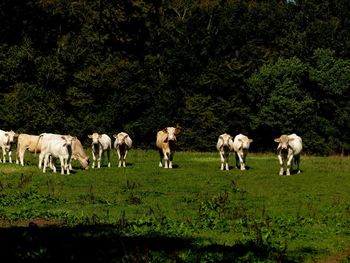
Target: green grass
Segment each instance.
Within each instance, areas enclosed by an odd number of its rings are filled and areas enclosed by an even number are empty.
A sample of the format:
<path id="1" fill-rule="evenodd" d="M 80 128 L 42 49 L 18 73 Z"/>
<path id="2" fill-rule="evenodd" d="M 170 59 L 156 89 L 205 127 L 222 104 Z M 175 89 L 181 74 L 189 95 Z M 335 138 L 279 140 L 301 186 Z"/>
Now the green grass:
<path id="1" fill-rule="evenodd" d="M 243 171 L 233 168 L 229 171 L 219 171 L 219 158 L 217 153 L 177 152 L 174 159 L 175 169 L 158 168 L 159 157 L 157 151 L 132 150 L 129 155 L 127 168 L 118 168 L 114 151 L 112 155 L 112 167 L 108 168 L 104 165 L 101 169 L 81 170 L 78 163 L 74 162 L 74 173 L 69 175 L 54 174 L 50 171 L 44 174 L 36 167 L 36 158 L 27 152 L 26 157 L 27 166 L 23 167 L 12 164 L 0 164 L 0 216 L 3 226 L 13 225 L 24 220 L 44 219 L 58 221 L 67 226 L 102 224 L 117 225 L 124 236 L 149 236 L 154 235 L 190 239 L 200 247 L 212 244 L 230 247 L 240 244 L 252 244 L 257 248 L 268 251 L 267 255 L 261 256 L 255 252 L 254 256 L 264 260 L 275 260 L 281 254 L 286 261 L 310 261 L 341 253 L 350 246 L 350 158 L 302 156 L 301 175 L 278 176 L 279 167 L 276 155 L 264 154 L 249 154 L 247 161 L 248 170 Z M 185 261 L 190 257 L 183 251 L 178 256 Z M 243 261 L 250 261 L 248 252 Z M 229 163 L 234 164 L 232 156 Z"/>

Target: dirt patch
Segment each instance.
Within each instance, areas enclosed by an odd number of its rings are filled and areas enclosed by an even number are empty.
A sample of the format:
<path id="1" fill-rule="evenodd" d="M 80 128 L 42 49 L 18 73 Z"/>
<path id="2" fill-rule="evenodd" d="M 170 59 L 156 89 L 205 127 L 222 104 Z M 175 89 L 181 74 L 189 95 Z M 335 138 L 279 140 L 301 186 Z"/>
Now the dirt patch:
<path id="1" fill-rule="evenodd" d="M 348 262 L 350 258 L 350 247 L 348 247 L 344 252 L 340 253 L 330 256 L 327 258 L 316 261 L 318 263 L 335 263 L 344 262 Z"/>

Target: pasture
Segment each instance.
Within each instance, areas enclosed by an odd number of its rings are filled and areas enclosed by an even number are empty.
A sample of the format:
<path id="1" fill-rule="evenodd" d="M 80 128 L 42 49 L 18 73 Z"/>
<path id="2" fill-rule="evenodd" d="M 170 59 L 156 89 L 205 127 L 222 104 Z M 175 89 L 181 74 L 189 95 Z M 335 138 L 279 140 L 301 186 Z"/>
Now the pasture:
<path id="1" fill-rule="evenodd" d="M 22 167 L 12 164 L 0 164 L 0 241 L 5 255 L 21 260 L 65 260 L 71 262 L 78 259 L 93 262 L 252 262 L 311 262 L 330 259 L 344 262 L 350 259 L 350 158 L 301 156 L 301 175 L 278 176 L 279 166 L 276 154 L 249 154 L 247 160 L 247 170 L 243 171 L 233 168 L 234 158 L 230 155 L 231 170 L 221 172 L 218 153 L 176 152 L 174 160 L 174 169 L 158 168 L 159 157 L 157 151 L 132 149 L 129 154 L 126 168 L 118 168 L 114 150 L 111 155 L 112 167 L 107 169 L 105 161 L 101 169 L 82 170 L 77 162 L 73 162 L 74 172 L 70 175 L 53 174 L 50 170 L 45 175 L 37 167 L 37 157 L 29 153 L 25 155 L 26 166 Z"/>

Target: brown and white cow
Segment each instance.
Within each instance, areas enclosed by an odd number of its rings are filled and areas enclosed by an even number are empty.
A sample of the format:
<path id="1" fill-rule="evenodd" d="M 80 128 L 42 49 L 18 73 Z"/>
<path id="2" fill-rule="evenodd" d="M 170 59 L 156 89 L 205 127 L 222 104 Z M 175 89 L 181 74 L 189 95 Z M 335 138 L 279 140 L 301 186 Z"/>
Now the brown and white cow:
<path id="1" fill-rule="evenodd" d="M 97 167 L 100 168 L 101 164 L 101 160 L 104 152 L 107 152 L 108 163 L 108 167 L 110 167 L 110 157 L 111 143 L 111 139 L 107 134 L 103 134 L 93 133 L 92 135 L 88 135 L 88 138 L 92 139 L 92 152 L 93 158 L 92 169 L 93 167 L 94 169 L 96 160 L 97 160 Z"/>
<path id="2" fill-rule="evenodd" d="M 160 160 L 159 167 L 170 168 L 172 168 L 172 163 L 173 157 L 175 150 L 175 145 L 177 140 L 176 137 L 180 132 L 180 128 L 168 127 L 164 128 L 164 129 L 157 132 L 156 143 L 156 145 L 159 151 L 160 155 Z"/>
<path id="3" fill-rule="evenodd" d="M 279 143 L 277 149 L 278 157 L 280 165 L 280 170 L 279 175 L 283 176 L 284 168 L 285 163 L 286 165 L 286 175 L 290 177 L 290 169 L 292 165 L 293 159 L 297 165 L 297 172 L 299 175 L 300 171 L 300 156 L 302 149 L 302 141 L 301 137 L 300 137 L 295 134 L 290 134 L 292 135 L 282 135 L 278 138 L 274 139 L 275 142 Z"/>
<path id="4" fill-rule="evenodd" d="M 132 146 L 132 140 L 128 134 L 124 132 L 119 132 L 121 133 L 115 134 L 112 136 L 115 138 L 114 147 L 116 149 L 118 157 L 119 162 L 118 167 L 121 167 L 123 164 L 123 167 L 126 167 L 126 159 L 128 152 L 128 151 Z"/>
<path id="5" fill-rule="evenodd" d="M 7 154 L 9 158 L 9 162 L 12 163 L 12 144 L 13 144 L 15 139 L 18 135 L 13 131 L 6 131 L 0 130 L 0 146 L 2 150 L 3 154 L 3 161 L 5 164 L 6 160 L 6 154 Z M 1 162 L 1 157 L 0 159 L 0 164 Z"/>
<path id="6" fill-rule="evenodd" d="M 249 149 L 250 145 L 253 141 L 253 140 L 248 138 L 247 136 L 240 134 L 236 136 L 235 137 L 233 143 L 233 150 L 235 151 L 236 155 L 236 167 L 242 169 L 240 170 L 245 170 L 245 161 L 248 154 Z"/>
<path id="7" fill-rule="evenodd" d="M 32 153 L 39 153 L 41 152 L 41 148 L 42 140 L 38 140 L 40 136 L 36 135 L 20 134 L 18 137 L 17 149 L 16 156 L 16 163 L 21 165 L 24 166 L 24 155 L 26 150 L 27 150 Z M 81 165 L 85 170 L 89 169 L 89 158 L 86 154 L 81 143 L 78 139 L 77 139 L 73 141 L 72 148 L 73 154 L 72 158 L 79 161 Z M 56 133 L 56 137 L 62 136 L 57 134 Z M 63 135 L 66 136 L 68 135 Z"/>
<path id="8" fill-rule="evenodd" d="M 33 153 L 35 152 L 40 153 L 41 151 L 41 141 L 37 144 L 39 138 L 40 137 L 36 135 L 20 134 L 18 137 L 17 147 L 16 156 L 16 164 L 20 164 L 20 165 L 24 166 L 24 155 L 26 150 Z"/>
<path id="9" fill-rule="evenodd" d="M 230 135 L 226 133 L 219 135 L 216 147 L 219 152 L 221 163 L 221 170 L 225 170 L 223 169 L 229 170 L 229 167 L 228 160 L 230 152 L 233 150 L 233 137 Z"/>

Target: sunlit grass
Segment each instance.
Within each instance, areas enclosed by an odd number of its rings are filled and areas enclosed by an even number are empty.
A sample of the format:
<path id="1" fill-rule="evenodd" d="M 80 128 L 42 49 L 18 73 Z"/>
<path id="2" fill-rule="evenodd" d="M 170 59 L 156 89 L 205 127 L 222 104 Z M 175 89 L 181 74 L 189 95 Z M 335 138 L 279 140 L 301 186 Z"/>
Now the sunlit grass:
<path id="1" fill-rule="evenodd" d="M 76 161 L 73 165 L 75 169 L 71 175 L 54 174 L 50 171 L 44 174 L 37 167 L 35 156 L 27 154 L 25 168 L 14 164 L 0 164 L 0 194 L 2 198 L 1 218 L 15 220 L 37 217 L 45 217 L 53 220 L 71 218 L 98 218 L 100 222 L 114 224 L 124 215 L 129 221 L 140 219 L 148 215 L 163 217 L 176 225 L 183 223 L 188 232 L 183 234 L 203 238 L 219 244 L 233 244 L 247 235 L 238 231 L 240 217 L 248 217 L 252 220 L 271 220 L 268 230 L 272 241 L 286 246 L 290 255 L 296 254 L 311 258 L 319 257 L 345 249 L 350 243 L 350 162 L 349 158 L 303 156 L 301 165 L 302 173 L 288 177 L 278 175 L 279 168 L 277 157 L 272 154 L 249 154 L 247 160 L 247 171 L 241 171 L 234 168 L 235 158 L 230 156 L 230 171 L 221 171 L 218 153 L 176 152 L 174 159 L 174 169 L 158 168 L 159 157 L 157 151 L 131 150 L 126 168 L 118 168 L 115 153 L 112 154 L 112 167 L 108 169 L 105 165 L 100 169 L 82 170 Z M 210 206 L 227 195 L 222 216 L 213 215 Z M 199 211 L 207 203 L 204 219 Z M 211 216 L 218 221 L 209 222 Z"/>

